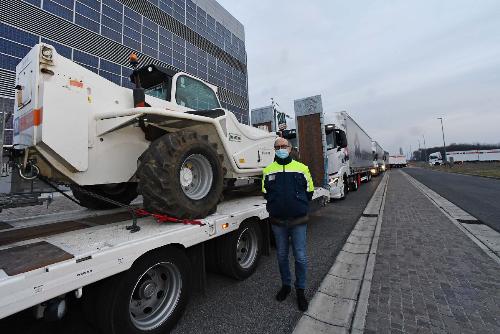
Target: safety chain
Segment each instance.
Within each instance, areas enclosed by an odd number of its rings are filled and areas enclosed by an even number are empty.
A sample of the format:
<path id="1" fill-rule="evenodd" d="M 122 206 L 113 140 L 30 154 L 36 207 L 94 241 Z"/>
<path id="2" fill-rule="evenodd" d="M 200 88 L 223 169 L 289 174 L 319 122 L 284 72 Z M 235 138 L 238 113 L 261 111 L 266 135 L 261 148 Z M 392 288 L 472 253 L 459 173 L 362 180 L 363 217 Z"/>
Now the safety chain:
<path id="1" fill-rule="evenodd" d="M 157 222 L 161 222 L 180 223 L 187 225 L 193 225 L 204 226 L 205 224 L 199 220 L 180 219 L 166 215 L 152 213 L 140 208 L 138 209 L 130 205 L 124 204 L 104 196 L 100 195 L 88 190 L 81 186 L 73 183 L 74 186 L 78 187 L 79 191 L 87 195 L 112 204 L 118 207 L 125 208 L 130 212 L 133 221 L 131 225 L 126 226 L 126 229 L 133 233 L 140 231 L 140 226 L 137 225 L 137 217 L 143 217 L 150 216 L 154 218 Z M 39 174 L 38 178 L 45 183 L 67 198 L 81 206 L 81 203 L 75 199 L 65 193 L 54 184 L 47 178 Z"/>

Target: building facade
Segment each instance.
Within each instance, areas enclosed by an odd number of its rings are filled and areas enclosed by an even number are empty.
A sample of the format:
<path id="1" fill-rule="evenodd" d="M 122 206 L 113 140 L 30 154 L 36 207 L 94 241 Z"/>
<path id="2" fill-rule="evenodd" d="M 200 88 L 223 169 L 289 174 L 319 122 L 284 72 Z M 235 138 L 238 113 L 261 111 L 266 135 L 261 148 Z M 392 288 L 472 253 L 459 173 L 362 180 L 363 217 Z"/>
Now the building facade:
<path id="1" fill-rule="evenodd" d="M 57 52 L 117 84 L 127 87 L 132 87 L 129 77 L 131 69 L 128 63 L 128 57 L 132 51 L 138 52 L 140 65 L 154 64 L 186 72 L 218 86 L 218 91 L 223 107 L 233 112 L 240 121 L 248 124 L 248 96 L 246 52 L 243 25 L 214 0 L 0 0 L 0 112 L 6 115 L 14 110 L 15 67 L 35 43 L 44 42 L 54 45 Z M 12 141 L 12 118 L 6 117 L 5 145 Z"/>

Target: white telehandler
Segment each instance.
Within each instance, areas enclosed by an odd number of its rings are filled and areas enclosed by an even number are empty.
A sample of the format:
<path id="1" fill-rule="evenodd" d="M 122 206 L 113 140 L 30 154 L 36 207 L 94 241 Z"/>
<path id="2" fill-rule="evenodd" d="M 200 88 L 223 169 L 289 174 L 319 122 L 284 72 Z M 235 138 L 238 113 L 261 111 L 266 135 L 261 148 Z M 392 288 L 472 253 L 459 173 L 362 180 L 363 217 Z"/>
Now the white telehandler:
<path id="1" fill-rule="evenodd" d="M 131 64 L 135 67 L 131 79 L 137 87 L 132 90 L 119 86 L 58 54 L 52 45 L 38 43 L 16 67 L 16 97 L 14 115 L 14 142 L 12 156 L 21 176 L 27 180 L 41 176 L 52 181 L 69 185 L 82 206 L 95 209 L 104 209 L 114 205 L 101 197 L 128 205 L 140 193 L 143 197 L 143 207 L 150 212 L 172 215 L 178 218 L 202 218 L 215 211 L 221 196 L 225 180 L 246 177 L 260 177 L 263 168 L 273 160 L 274 134 L 239 123 L 233 113 L 221 108 L 216 87 L 188 74 L 152 65 L 136 68 L 137 59 L 131 55 Z"/>

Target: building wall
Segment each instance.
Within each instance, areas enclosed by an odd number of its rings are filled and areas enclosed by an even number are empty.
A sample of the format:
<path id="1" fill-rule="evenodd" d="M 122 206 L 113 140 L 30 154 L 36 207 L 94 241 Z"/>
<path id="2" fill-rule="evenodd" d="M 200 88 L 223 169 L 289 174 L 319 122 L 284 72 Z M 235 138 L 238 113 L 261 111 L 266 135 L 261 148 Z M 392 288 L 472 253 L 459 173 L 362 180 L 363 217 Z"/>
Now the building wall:
<path id="1" fill-rule="evenodd" d="M 55 45 L 57 52 L 115 83 L 127 87 L 132 87 L 129 78 L 131 70 L 128 64 L 128 56 L 133 50 L 139 54 L 140 65 L 155 64 L 187 72 L 219 87 L 219 96 L 224 107 L 232 111 L 241 122 L 248 122 L 248 97 L 246 56 L 243 25 L 214 0 L 23 0 L 1 0 L 0 5 L 0 112 L 11 112 L 14 98 L 15 66 L 25 56 L 32 46 L 40 42 L 46 42 Z M 11 142 L 12 126 L 11 121 L 6 126 L 6 144 Z"/>

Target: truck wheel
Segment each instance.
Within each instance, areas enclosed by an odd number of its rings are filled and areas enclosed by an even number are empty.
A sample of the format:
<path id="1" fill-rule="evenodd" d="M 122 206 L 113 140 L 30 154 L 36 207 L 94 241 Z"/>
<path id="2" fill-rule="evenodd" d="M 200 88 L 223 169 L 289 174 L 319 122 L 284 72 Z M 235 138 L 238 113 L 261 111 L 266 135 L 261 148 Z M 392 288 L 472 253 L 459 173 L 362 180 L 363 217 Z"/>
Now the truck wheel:
<path id="1" fill-rule="evenodd" d="M 143 205 L 146 210 L 156 213 L 171 215 L 176 217 L 189 219 L 206 217 L 209 213 L 215 211 L 223 190 L 223 169 L 222 164 L 223 156 L 217 154 L 217 144 L 208 142 L 208 136 L 199 136 L 193 131 L 180 131 L 179 132 L 167 134 L 155 140 L 139 159 L 140 163 L 137 172 L 139 179 L 139 191 L 143 196 Z"/>
<path id="2" fill-rule="evenodd" d="M 137 188 L 137 183 L 129 182 L 122 183 L 94 185 L 82 186 L 70 185 L 70 187 L 74 196 L 79 202 L 83 206 L 90 209 L 96 209 L 100 210 L 107 209 L 116 208 L 117 206 L 113 204 L 94 197 L 84 192 L 86 190 L 96 194 L 110 199 L 126 205 L 130 204 L 138 195 Z"/>
<path id="3" fill-rule="evenodd" d="M 341 194 L 340 200 L 345 200 L 349 191 L 349 185 L 347 177 L 344 176 L 343 179 L 343 185 L 342 196 Z"/>
<path id="4" fill-rule="evenodd" d="M 356 174 L 355 176 L 351 183 L 351 187 L 350 190 L 355 191 L 357 191 L 359 187 L 358 180 L 358 178 Z"/>
<path id="5" fill-rule="evenodd" d="M 99 295 L 97 302 L 97 324 L 103 333 L 118 334 L 126 333 L 141 334 L 146 333 L 150 334 L 165 333 L 170 331 L 180 318 L 189 299 L 190 283 L 190 262 L 186 255 L 179 249 L 171 247 L 165 249 L 154 251 L 136 261 L 132 267 L 127 271 L 110 279 L 100 286 Z"/>
<path id="6" fill-rule="evenodd" d="M 238 280 L 243 280 L 251 276 L 256 269 L 261 255 L 262 245 L 263 244 L 261 231 L 257 223 L 253 222 L 243 222 L 238 230 L 227 234 L 219 239 L 217 245 L 217 253 L 218 257 L 217 262 L 219 270 L 223 273 Z"/>

